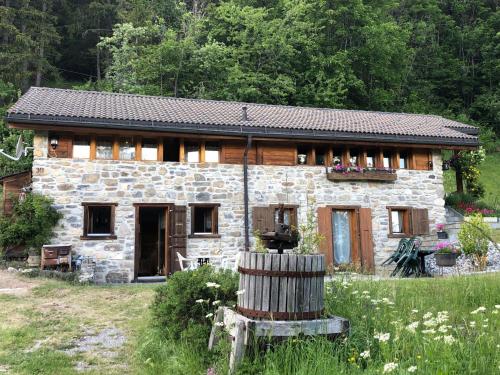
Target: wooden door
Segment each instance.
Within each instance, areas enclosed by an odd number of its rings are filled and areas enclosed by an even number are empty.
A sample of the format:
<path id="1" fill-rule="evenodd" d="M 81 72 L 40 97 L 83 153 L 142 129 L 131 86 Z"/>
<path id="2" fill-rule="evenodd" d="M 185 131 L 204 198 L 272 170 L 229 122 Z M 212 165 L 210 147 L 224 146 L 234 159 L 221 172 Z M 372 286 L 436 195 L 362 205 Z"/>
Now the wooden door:
<path id="1" fill-rule="evenodd" d="M 167 207 L 166 206 L 162 213 L 164 216 L 164 255 L 163 260 L 164 258 L 163 271 L 163 275 L 167 276 L 171 271 L 170 251 L 169 244 L 169 222 L 170 216 L 169 211 L 171 210 Z"/>
<path id="2" fill-rule="evenodd" d="M 170 215 L 169 220 L 170 226 L 168 242 L 169 244 L 169 274 L 180 270 L 180 265 L 177 256 L 179 252 L 182 256 L 186 256 L 187 244 L 186 215 L 186 206 L 173 206 L 170 210 Z"/>

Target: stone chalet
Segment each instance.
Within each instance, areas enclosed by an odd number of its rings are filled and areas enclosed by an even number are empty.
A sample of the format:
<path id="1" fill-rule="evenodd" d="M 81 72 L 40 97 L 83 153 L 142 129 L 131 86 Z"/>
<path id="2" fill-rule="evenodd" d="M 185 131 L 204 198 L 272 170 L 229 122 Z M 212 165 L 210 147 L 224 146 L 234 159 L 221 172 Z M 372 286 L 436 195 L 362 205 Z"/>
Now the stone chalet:
<path id="1" fill-rule="evenodd" d="M 230 267 L 238 251 L 253 247 L 255 234 L 274 230 L 278 204 L 285 204 L 285 222 L 296 225 L 304 222 L 308 211 L 314 209 L 319 230 L 325 237 L 321 247 L 329 265 L 361 267 L 365 272 L 381 272 L 380 264 L 396 247 L 401 237 L 433 234 L 435 225 L 445 220 L 441 149 L 475 149 L 478 145 L 477 129 L 439 116 L 282 106 L 43 88 L 31 88 L 8 112 L 6 119 L 10 127 L 35 131 L 32 191 L 52 197 L 56 206 L 64 215 L 53 240 L 54 244 L 71 243 L 75 254 L 95 258 L 96 282 L 129 282 L 143 276 L 167 275 L 179 269 L 178 253 L 194 258 L 208 259 L 216 265 Z"/>

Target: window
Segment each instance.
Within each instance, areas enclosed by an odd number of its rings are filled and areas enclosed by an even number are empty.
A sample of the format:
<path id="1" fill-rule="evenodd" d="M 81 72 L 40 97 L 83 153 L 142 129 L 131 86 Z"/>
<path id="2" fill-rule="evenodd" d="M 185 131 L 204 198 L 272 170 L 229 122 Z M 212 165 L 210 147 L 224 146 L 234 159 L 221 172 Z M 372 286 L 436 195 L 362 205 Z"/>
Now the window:
<path id="1" fill-rule="evenodd" d="M 384 151 L 383 156 L 383 167 L 386 168 L 391 168 L 391 155 L 389 153 L 385 153 Z"/>
<path id="2" fill-rule="evenodd" d="M 261 234 L 275 231 L 276 225 L 279 221 L 279 211 L 280 205 L 276 204 L 262 207 L 252 207 L 252 215 L 253 231 Z M 284 204 L 284 224 L 297 228 L 297 217 L 298 205 L 288 204 Z"/>
<path id="3" fill-rule="evenodd" d="M 135 160 L 135 145 L 132 138 L 121 138 L 119 141 L 119 159 L 122 160 Z"/>
<path id="4" fill-rule="evenodd" d="M 191 233 L 190 238 L 197 238 L 195 237 L 205 238 L 209 237 L 216 238 L 220 237 L 218 234 L 218 208 L 221 204 L 190 204 L 191 208 Z"/>
<path id="5" fill-rule="evenodd" d="M 90 143 L 89 138 L 85 137 L 75 137 L 73 144 L 73 158 L 82 159 L 89 159 L 90 157 Z"/>
<path id="6" fill-rule="evenodd" d="M 315 165 L 319 165 L 319 166 L 327 164 L 326 163 L 327 155 L 327 151 L 326 149 L 322 147 L 318 147 L 317 149 L 316 147 L 315 160 Z"/>
<path id="7" fill-rule="evenodd" d="M 359 151 L 354 149 L 355 150 L 350 150 L 350 154 L 349 163 L 350 166 L 354 167 L 358 166 L 359 160 Z"/>
<path id="8" fill-rule="evenodd" d="M 284 216 L 283 221 L 285 225 L 292 225 L 296 226 L 296 213 L 295 215 L 296 209 L 293 207 L 285 207 L 284 210 Z M 275 208 L 274 213 L 274 220 L 275 224 L 279 224 L 279 208 Z"/>
<path id="9" fill-rule="evenodd" d="M 403 152 L 400 152 L 399 157 L 399 168 L 402 169 L 407 169 L 408 167 L 408 158 L 407 153 Z"/>
<path id="10" fill-rule="evenodd" d="M 205 161 L 208 162 L 218 163 L 219 161 L 219 154 L 220 148 L 218 143 L 212 142 L 208 142 L 206 143 L 205 152 Z"/>
<path id="11" fill-rule="evenodd" d="M 185 146 L 185 161 L 187 162 L 194 163 L 198 163 L 200 160 L 200 149 L 199 144 L 193 143 L 186 143 Z"/>
<path id="12" fill-rule="evenodd" d="M 149 139 L 144 139 L 142 143 L 142 160 L 149 161 L 156 161 L 158 158 L 158 145 L 156 141 L 157 140 Z"/>
<path id="13" fill-rule="evenodd" d="M 84 207 L 84 222 L 83 235 L 80 239 L 116 239 L 114 232 L 114 220 L 116 203 L 81 203 Z"/>
<path id="14" fill-rule="evenodd" d="M 410 216 L 411 208 L 407 207 L 388 207 L 389 217 L 389 237 L 405 237 L 411 235 L 410 224 Z"/>
<path id="15" fill-rule="evenodd" d="M 96 159 L 113 159 L 112 147 L 112 143 L 111 139 L 107 138 L 97 138 L 96 143 Z"/>
<path id="16" fill-rule="evenodd" d="M 368 152 L 366 158 L 366 167 L 369 168 L 374 168 L 375 166 L 375 154 L 372 152 Z"/>

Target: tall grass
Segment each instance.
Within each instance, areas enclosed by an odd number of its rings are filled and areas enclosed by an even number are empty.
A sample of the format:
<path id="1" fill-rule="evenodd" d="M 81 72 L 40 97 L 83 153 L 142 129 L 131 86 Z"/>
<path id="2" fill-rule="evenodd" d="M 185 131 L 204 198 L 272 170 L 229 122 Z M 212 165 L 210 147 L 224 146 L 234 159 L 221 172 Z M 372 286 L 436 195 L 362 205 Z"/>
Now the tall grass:
<path id="1" fill-rule="evenodd" d="M 491 275 L 435 279 L 376 281 L 364 281 L 338 280 L 327 284 L 326 309 L 328 313 L 349 318 L 352 328 L 349 336 L 332 342 L 320 337 L 310 339 L 296 338 L 281 344 L 272 344 L 262 352 L 251 351 L 239 369 L 238 374 L 302 374 L 306 375 L 341 374 L 381 374 L 390 362 L 397 365 L 391 374 L 407 374 L 409 369 L 416 367 L 415 374 L 491 374 L 500 372 L 500 318 L 500 275 Z M 216 367 L 218 374 L 223 374 L 227 369 L 228 344 L 213 356 L 207 354 L 204 347 L 190 348 L 189 341 L 161 342 L 152 340 L 147 353 L 141 353 L 138 359 L 146 366 L 154 367 L 156 373 L 174 373 L 205 374 L 208 367 Z M 381 334 L 382 341 L 376 338 L 376 334 Z"/>

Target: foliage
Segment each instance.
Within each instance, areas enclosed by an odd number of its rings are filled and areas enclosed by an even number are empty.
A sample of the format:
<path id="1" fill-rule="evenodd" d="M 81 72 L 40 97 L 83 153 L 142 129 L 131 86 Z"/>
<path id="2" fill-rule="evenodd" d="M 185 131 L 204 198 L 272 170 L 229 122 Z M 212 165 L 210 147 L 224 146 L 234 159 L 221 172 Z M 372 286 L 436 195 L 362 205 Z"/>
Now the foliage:
<path id="1" fill-rule="evenodd" d="M 38 268 L 34 268 L 29 271 L 31 272 L 25 272 L 21 275 L 31 278 L 37 278 L 41 277 L 49 279 L 54 279 L 64 281 L 73 284 L 80 284 L 79 279 L 80 272 L 63 272 L 55 270 L 42 270 Z"/>
<path id="2" fill-rule="evenodd" d="M 254 247 L 253 251 L 260 253 L 267 253 L 268 251 L 260 235 L 260 231 L 256 230 L 254 233 Z"/>
<path id="3" fill-rule="evenodd" d="M 198 340 L 207 340 L 212 321 L 211 317 L 219 305 L 231 306 L 235 303 L 238 279 L 238 275 L 228 270 L 217 271 L 210 266 L 203 266 L 195 270 L 174 273 L 167 283 L 157 288 L 152 308 L 154 326 L 158 328 L 165 335 L 176 338 L 188 334 Z"/>
<path id="4" fill-rule="evenodd" d="M 459 255 L 460 254 L 460 250 L 454 242 L 448 241 L 441 241 L 436 244 L 434 248 L 436 254 L 455 254 Z"/>
<path id="5" fill-rule="evenodd" d="M 0 247 L 4 248 L 17 245 L 24 245 L 39 252 L 44 244 L 48 243 L 53 235 L 53 229 L 62 216 L 52 205 L 52 200 L 39 194 L 30 193 L 26 195 L 25 199 L 15 202 L 12 215 L 10 216 L 0 216 Z"/>
<path id="6" fill-rule="evenodd" d="M 477 276 L 425 279 L 393 280 L 355 280 L 336 278 L 331 282 L 326 283 L 325 304 L 326 313 L 347 318 L 351 323 L 350 334 L 346 337 L 331 341 L 321 337 L 310 338 L 300 337 L 279 343 L 270 342 L 265 351 L 247 350 L 245 360 L 236 374 L 260 374 L 267 375 L 282 374 L 313 375 L 336 374 L 380 374 L 387 363 L 397 363 L 398 369 L 390 374 L 412 373 L 407 370 L 413 366 L 417 367 L 416 374 L 435 374 L 445 372 L 451 374 L 471 373 L 484 374 L 494 373 L 498 365 L 497 354 L 497 333 L 500 327 L 498 296 L 500 292 L 499 274 Z M 150 374 L 191 373 L 205 373 L 208 367 L 215 367 L 220 375 L 227 372 L 228 351 L 221 351 L 217 358 L 207 358 L 206 346 L 199 351 L 189 353 L 189 342 L 168 340 L 156 340 L 148 347 L 148 351 L 140 354 L 142 372 Z M 150 336 L 146 336 L 138 342 L 147 342 Z"/>
<path id="7" fill-rule="evenodd" d="M 316 217 L 313 207 L 313 202 L 309 202 L 309 207 L 307 211 L 306 219 L 305 223 L 299 225 L 299 229 L 300 239 L 299 244 L 295 251 L 298 254 L 302 254 L 306 255 L 319 253 L 319 247 L 324 238 L 324 236 L 318 232 L 317 228 Z"/>
<path id="8" fill-rule="evenodd" d="M 471 195 L 477 198 L 484 196 L 484 188 L 479 181 L 480 173 L 479 165 L 485 160 L 486 154 L 484 148 L 480 147 L 478 150 L 468 151 L 463 150 L 456 154 L 454 154 L 448 162 L 452 168 L 454 168 L 457 172 L 461 172 L 466 182 L 467 190 Z"/>
<path id="9" fill-rule="evenodd" d="M 452 207 L 464 215 L 469 215 L 477 213 L 486 216 L 498 216 L 500 213 L 498 207 L 493 207 L 489 204 L 483 201 L 479 201 L 476 197 L 469 193 L 462 193 L 452 192 L 454 193 L 447 194 L 445 198 L 445 204 Z"/>
<path id="10" fill-rule="evenodd" d="M 488 251 L 489 239 L 492 235 L 491 228 L 487 223 L 485 223 L 481 214 L 474 214 L 469 217 L 469 220 L 463 223 L 458 234 L 458 238 L 460 242 L 463 252 L 467 255 L 471 255 L 477 257 L 477 258 L 486 256 Z"/>

